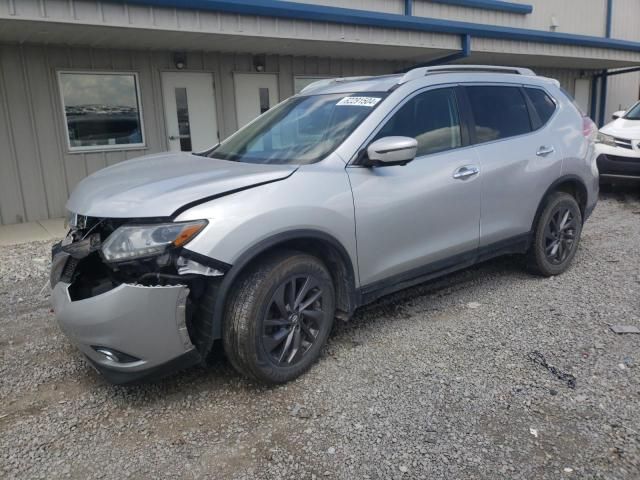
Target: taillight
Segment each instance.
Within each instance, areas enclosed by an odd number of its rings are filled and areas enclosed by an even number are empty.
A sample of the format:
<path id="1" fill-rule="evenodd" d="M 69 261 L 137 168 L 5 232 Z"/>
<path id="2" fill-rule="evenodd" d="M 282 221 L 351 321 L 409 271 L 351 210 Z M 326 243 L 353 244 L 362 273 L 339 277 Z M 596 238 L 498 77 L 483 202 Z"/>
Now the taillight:
<path id="1" fill-rule="evenodd" d="M 598 130 L 596 124 L 587 116 L 582 116 L 582 127 L 583 135 L 588 138 L 594 140 Z"/>

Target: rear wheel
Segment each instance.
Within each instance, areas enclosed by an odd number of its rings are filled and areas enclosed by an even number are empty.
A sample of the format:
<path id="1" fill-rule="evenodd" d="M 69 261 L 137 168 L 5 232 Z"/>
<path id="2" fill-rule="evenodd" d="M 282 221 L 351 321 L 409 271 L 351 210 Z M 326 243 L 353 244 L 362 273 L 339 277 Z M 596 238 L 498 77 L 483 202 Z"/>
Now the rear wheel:
<path id="1" fill-rule="evenodd" d="M 534 234 L 534 240 L 528 255 L 528 263 L 530 268 L 534 273 L 545 276 L 551 276 L 561 274 L 568 268 L 576 253 L 580 238 L 582 227 L 582 215 L 578 204 L 572 195 L 562 192 L 556 192 L 550 196 L 538 220 Z"/>
<path id="2" fill-rule="evenodd" d="M 292 380 L 304 372 L 316 361 L 332 327 L 335 311 L 335 295 L 331 275 L 321 261 L 310 255 L 288 251 L 271 255 L 245 274 L 238 282 L 226 309 L 223 331 L 224 349 L 231 363 L 239 372 L 251 378 L 268 383 L 282 383 Z"/>

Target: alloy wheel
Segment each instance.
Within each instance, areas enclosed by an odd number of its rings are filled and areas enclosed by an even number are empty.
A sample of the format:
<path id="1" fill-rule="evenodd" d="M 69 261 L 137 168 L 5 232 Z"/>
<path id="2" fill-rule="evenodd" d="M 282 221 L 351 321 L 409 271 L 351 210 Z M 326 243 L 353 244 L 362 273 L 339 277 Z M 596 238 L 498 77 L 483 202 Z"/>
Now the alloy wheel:
<path id="1" fill-rule="evenodd" d="M 544 250 L 547 260 L 554 265 L 562 264 L 570 255 L 575 246 L 575 242 L 577 227 L 577 221 L 576 216 L 570 207 L 560 206 L 551 215 L 544 231 Z"/>
<path id="2" fill-rule="evenodd" d="M 290 366 L 298 363 L 315 343 L 326 319 L 326 315 L 323 309 L 323 291 L 320 281 L 312 275 L 303 275 L 289 278 L 276 289 L 270 301 L 263 320 L 262 335 L 262 343 L 266 352 L 274 363 L 279 366 Z"/>

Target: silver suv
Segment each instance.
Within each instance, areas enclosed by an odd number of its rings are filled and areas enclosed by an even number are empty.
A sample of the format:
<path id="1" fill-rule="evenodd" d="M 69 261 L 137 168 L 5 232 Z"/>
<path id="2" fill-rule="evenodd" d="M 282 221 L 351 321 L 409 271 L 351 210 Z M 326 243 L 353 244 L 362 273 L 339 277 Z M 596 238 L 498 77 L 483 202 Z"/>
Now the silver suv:
<path id="1" fill-rule="evenodd" d="M 547 276 L 565 272 L 576 253 L 583 223 L 597 203 L 598 186 L 593 123 L 583 116 L 555 80 L 539 77 L 527 69 L 473 66 L 416 68 L 405 74 L 320 81 L 273 108 L 208 152 L 152 155 L 106 168 L 81 181 L 68 201 L 70 229 L 67 239 L 54 246 L 51 277 L 53 305 L 61 329 L 105 377 L 116 384 L 152 377 L 204 361 L 222 348 L 234 367 L 249 378 L 271 383 L 287 382 L 307 370 L 318 357 L 335 319 L 349 320 L 355 309 L 386 294 L 503 254 L 525 254 L 532 272 Z"/>

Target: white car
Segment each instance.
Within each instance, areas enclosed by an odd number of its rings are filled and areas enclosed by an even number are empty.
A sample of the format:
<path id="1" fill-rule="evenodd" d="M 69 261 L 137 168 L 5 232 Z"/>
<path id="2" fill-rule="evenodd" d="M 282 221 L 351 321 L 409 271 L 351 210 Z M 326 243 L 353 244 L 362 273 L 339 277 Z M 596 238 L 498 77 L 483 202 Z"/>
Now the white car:
<path id="1" fill-rule="evenodd" d="M 598 156 L 597 163 L 601 178 L 606 181 L 612 181 L 618 179 L 640 179 L 640 100 L 626 111 L 618 111 L 613 114 L 613 121 L 601 128 L 598 134 L 596 147 Z"/>

